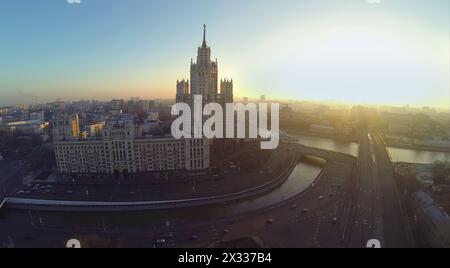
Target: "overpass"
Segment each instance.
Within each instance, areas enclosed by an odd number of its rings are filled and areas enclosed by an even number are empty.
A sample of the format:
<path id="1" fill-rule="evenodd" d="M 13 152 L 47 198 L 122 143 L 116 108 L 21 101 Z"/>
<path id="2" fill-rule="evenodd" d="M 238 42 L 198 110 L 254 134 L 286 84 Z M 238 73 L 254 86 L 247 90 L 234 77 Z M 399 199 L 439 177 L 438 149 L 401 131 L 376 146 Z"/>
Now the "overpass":
<path id="1" fill-rule="evenodd" d="M 6 202 L 7 200 L 5 197 L 0 204 L 0 211 Z"/>

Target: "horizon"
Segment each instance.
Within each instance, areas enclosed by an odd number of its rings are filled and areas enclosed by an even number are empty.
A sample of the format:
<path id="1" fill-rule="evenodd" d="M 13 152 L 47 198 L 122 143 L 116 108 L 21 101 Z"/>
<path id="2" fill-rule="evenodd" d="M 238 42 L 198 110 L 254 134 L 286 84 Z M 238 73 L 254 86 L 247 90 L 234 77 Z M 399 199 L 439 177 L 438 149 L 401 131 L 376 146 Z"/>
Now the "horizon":
<path id="1" fill-rule="evenodd" d="M 139 97 L 143 99 L 170 99 L 174 97 L 176 80 L 188 77 L 190 59 L 195 57 L 196 48 L 201 44 L 202 24 L 207 24 L 207 41 L 212 50 L 212 57 L 219 60 L 219 77 L 234 79 L 236 96 L 254 98 L 264 95 L 269 99 L 276 99 L 321 102 L 337 102 L 350 105 L 357 104 L 422 107 L 427 106 L 442 109 L 450 109 L 449 78 L 449 7 L 448 2 L 436 1 L 431 4 L 420 1 L 385 1 L 370 3 L 366 0 L 353 0 L 344 6 L 336 1 L 283 1 L 286 6 L 263 1 L 256 9 L 252 0 L 241 4 L 235 1 L 192 2 L 182 10 L 177 9 L 177 1 L 153 3 L 146 1 L 136 1 L 130 4 L 119 1 L 95 2 L 85 0 L 78 4 L 69 4 L 63 1 L 3 1 L 0 5 L 5 14 L 0 19 L 5 41 L 0 46 L 0 96 L 0 105 L 10 105 L 22 103 L 47 102 L 58 98 L 69 101 Z M 227 20 L 230 13 L 234 15 L 233 21 Z M 282 21 L 277 14 L 284 14 Z"/>

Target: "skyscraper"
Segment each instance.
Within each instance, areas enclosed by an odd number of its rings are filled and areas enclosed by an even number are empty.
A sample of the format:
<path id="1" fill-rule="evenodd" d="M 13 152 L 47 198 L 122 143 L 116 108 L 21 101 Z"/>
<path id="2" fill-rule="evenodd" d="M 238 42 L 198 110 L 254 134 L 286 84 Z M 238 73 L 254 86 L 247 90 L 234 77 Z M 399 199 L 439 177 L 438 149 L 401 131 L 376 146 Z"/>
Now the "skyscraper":
<path id="1" fill-rule="evenodd" d="M 217 59 L 214 61 L 211 60 L 211 48 L 207 45 L 206 38 L 206 25 L 204 25 L 203 34 L 203 40 L 201 45 L 198 49 L 196 63 L 191 60 L 190 73 L 190 81 L 184 79 L 180 81 L 177 81 L 177 90 L 176 101 L 190 103 L 194 95 L 202 95 L 204 103 L 212 102 L 225 103 L 233 103 L 233 80 L 224 79 L 220 81 L 220 94 L 218 90 L 218 66 Z"/>

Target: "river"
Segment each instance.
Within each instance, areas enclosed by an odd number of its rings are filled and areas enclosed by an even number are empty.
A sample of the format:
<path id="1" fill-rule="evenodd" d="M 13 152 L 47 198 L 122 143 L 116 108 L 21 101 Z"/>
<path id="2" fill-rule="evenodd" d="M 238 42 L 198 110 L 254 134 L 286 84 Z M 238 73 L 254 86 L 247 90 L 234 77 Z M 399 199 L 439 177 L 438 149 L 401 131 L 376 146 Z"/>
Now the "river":
<path id="1" fill-rule="evenodd" d="M 390 147 L 386 147 L 393 162 L 402 162 L 424 164 L 429 164 L 439 160 L 440 161 L 450 161 L 450 153 L 446 152 L 441 152 L 421 150 L 407 149 Z M 307 146 L 343 153 L 352 155 L 358 158 L 358 150 L 359 146 L 357 143 L 353 142 L 340 141 L 327 138 L 312 136 L 301 134 L 294 134 L 290 133 L 288 134 L 298 139 L 300 144 Z"/>
<path id="2" fill-rule="evenodd" d="M 439 160 L 440 161 L 450 161 L 450 153 L 446 152 L 441 152 L 421 150 L 406 149 L 400 148 L 387 147 L 391 160 L 391 161 L 396 162 L 418 163 L 419 164 L 429 164 Z"/>
<path id="3" fill-rule="evenodd" d="M 307 146 L 341 153 L 348 154 L 353 156 L 358 157 L 359 144 L 354 142 L 342 141 L 326 138 L 301 134 L 294 134 L 290 133 L 288 134 L 298 139 L 298 143 Z"/>

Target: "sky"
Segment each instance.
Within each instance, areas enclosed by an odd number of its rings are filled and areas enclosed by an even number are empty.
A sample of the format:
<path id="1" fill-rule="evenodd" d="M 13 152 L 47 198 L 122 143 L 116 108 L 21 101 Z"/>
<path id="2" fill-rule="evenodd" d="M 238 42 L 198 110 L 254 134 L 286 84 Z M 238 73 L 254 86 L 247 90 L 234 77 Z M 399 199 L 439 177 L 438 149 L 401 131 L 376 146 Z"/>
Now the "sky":
<path id="1" fill-rule="evenodd" d="M 263 94 L 269 98 L 332 101 L 355 103 L 450 107 L 449 64 L 450 0 L 204 0 L 83 0 L 79 3 L 69 4 L 70 0 L 0 0 L 0 105 L 22 103 L 45 102 L 59 98 L 63 100 L 130 98 L 174 98 L 176 79 L 189 78 L 189 64 L 202 40 L 203 23 L 207 25 L 207 41 L 212 50 L 212 57 L 218 59 L 220 78 L 233 78 L 235 96 L 256 97 Z"/>

